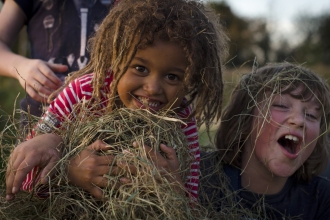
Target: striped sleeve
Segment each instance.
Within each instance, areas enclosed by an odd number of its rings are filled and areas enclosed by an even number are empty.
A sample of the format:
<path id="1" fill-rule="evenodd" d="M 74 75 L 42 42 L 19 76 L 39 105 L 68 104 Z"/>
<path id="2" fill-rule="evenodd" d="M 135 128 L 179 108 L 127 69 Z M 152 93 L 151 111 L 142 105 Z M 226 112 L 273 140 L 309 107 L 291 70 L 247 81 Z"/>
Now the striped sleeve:
<path id="1" fill-rule="evenodd" d="M 74 105 L 82 100 L 83 98 L 87 100 L 91 98 L 92 92 L 91 82 L 92 80 L 92 74 L 88 74 L 73 81 L 64 89 L 50 105 L 45 113 L 41 118 L 41 119 L 33 130 L 31 134 L 27 138 L 27 140 L 32 139 L 35 134 L 36 134 L 36 130 L 46 133 L 52 132 L 53 126 L 60 127 L 62 122 L 66 119 L 74 117 Z M 40 182 L 39 167 L 34 167 L 27 175 L 22 184 L 21 190 L 31 192 L 36 185 Z M 48 193 L 41 193 L 37 192 L 39 197 L 47 197 Z"/>
<path id="2" fill-rule="evenodd" d="M 200 170 L 200 151 L 198 139 L 198 131 L 195 118 L 193 118 L 189 121 L 188 121 L 187 125 L 182 125 L 182 129 L 184 133 L 187 138 L 189 145 L 189 151 L 193 157 L 194 159 L 190 166 L 190 172 L 186 180 L 186 187 L 191 197 L 194 201 L 197 201 L 198 193 L 198 189 Z M 179 116 L 183 118 L 188 118 L 191 113 L 191 109 L 190 106 L 180 112 Z"/>

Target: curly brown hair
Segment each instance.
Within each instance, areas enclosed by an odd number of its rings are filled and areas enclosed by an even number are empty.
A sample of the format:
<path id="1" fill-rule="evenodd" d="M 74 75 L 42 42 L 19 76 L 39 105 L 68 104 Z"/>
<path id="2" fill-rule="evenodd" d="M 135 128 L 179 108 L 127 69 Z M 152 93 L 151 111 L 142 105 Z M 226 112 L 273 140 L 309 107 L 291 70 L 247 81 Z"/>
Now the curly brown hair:
<path id="1" fill-rule="evenodd" d="M 232 93 L 230 101 L 223 112 L 220 126 L 215 137 L 215 142 L 221 157 L 225 163 L 232 164 L 239 167 L 241 166 L 242 152 L 244 145 L 250 136 L 252 131 L 254 114 L 253 113 L 259 102 L 265 98 L 265 93 L 278 94 L 289 94 L 295 89 L 300 86 L 304 88 L 300 97 L 305 100 L 311 98 L 315 95 L 322 106 L 322 116 L 320 126 L 320 135 L 317 141 L 315 149 L 309 157 L 299 169 L 295 173 L 298 179 L 302 179 L 308 181 L 314 176 L 319 174 L 324 170 L 328 163 L 330 150 L 330 146 L 328 134 L 330 120 L 330 90 L 328 84 L 320 77 L 310 70 L 301 66 L 288 63 L 280 63 L 278 64 L 270 64 L 255 71 L 243 76 Z"/>
<path id="2" fill-rule="evenodd" d="M 68 85 L 70 81 L 83 75 L 94 72 L 93 85 L 93 99 L 99 99 L 101 89 L 104 84 L 104 80 L 110 68 L 113 71 L 114 79 L 110 88 L 111 92 L 108 94 L 109 102 L 107 107 L 110 111 L 116 107 L 114 101 L 117 94 L 117 86 L 118 82 L 125 72 L 136 53 L 139 48 L 143 48 L 151 44 L 156 40 L 169 41 L 178 43 L 183 49 L 189 64 L 185 71 L 184 86 L 187 92 L 187 97 L 188 101 L 183 107 L 193 103 L 193 111 L 192 116 L 196 116 L 199 125 L 205 123 L 208 129 L 210 124 L 214 119 L 218 120 L 221 114 L 223 88 L 222 73 L 224 60 L 228 53 L 227 43 L 228 39 L 219 21 L 219 17 L 215 15 L 213 11 L 197 1 L 177 0 L 121 0 L 117 5 L 113 7 L 98 29 L 94 37 L 90 39 L 89 46 L 91 53 L 91 59 L 87 66 L 79 71 L 75 72 L 68 77 L 64 86 Z"/>

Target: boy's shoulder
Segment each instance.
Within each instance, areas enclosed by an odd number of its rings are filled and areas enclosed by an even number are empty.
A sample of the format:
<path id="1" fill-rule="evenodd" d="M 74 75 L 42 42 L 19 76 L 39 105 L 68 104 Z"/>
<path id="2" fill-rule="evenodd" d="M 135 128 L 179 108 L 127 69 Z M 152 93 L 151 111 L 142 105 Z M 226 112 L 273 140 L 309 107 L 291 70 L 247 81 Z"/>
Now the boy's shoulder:
<path id="1" fill-rule="evenodd" d="M 283 198 L 282 205 L 285 206 L 289 206 L 293 209 L 291 211 L 293 214 L 296 210 L 296 213 L 303 213 L 304 219 L 330 219 L 330 181 L 323 177 L 318 176 L 313 178 L 310 182 L 293 180 L 290 189 Z"/>
<path id="2" fill-rule="evenodd" d="M 324 177 L 320 176 L 315 176 L 317 177 L 312 178 L 310 182 L 301 182 L 297 181 L 295 187 L 298 189 L 296 190 L 310 192 L 309 194 L 308 192 L 308 196 L 314 197 L 318 197 L 316 198 L 319 199 L 323 197 L 328 197 L 330 202 L 330 180 Z"/>

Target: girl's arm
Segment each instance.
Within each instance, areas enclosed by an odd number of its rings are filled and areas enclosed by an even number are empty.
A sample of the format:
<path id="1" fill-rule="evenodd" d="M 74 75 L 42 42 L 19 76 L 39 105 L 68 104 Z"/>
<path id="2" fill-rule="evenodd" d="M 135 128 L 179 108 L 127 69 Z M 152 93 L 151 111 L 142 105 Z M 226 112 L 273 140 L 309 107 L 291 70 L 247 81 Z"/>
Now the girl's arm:
<path id="1" fill-rule="evenodd" d="M 32 139 L 24 142 L 17 146 L 13 151 L 10 156 L 7 167 L 6 180 L 6 200 L 8 201 L 13 199 L 15 194 L 18 192 L 25 178 L 25 183 L 31 183 L 33 182 L 26 179 L 31 179 L 35 177 L 34 172 L 31 172 L 32 168 L 35 172 L 36 171 L 40 170 L 41 174 L 37 176 L 37 183 L 40 180 L 45 183 L 47 182 L 47 176 L 53 174 L 54 166 L 60 158 L 61 152 L 62 142 L 62 138 L 54 134 L 43 134 Z M 22 188 L 28 188 L 32 186 L 24 184 Z"/>
<path id="2" fill-rule="evenodd" d="M 145 145 L 144 147 L 147 155 L 149 159 L 153 162 L 158 170 L 161 176 L 166 178 L 169 182 L 176 182 L 177 184 L 176 190 L 183 193 L 182 188 L 184 188 L 184 185 L 180 175 L 180 164 L 175 151 L 174 149 L 163 144 L 160 144 L 160 148 L 163 153 L 165 153 L 166 157 L 163 157 L 157 150 Z M 138 147 L 135 141 L 133 144 L 134 147 Z"/>
<path id="3" fill-rule="evenodd" d="M 192 200 L 197 201 L 198 193 L 199 180 L 200 170 L 200 150 L 198 136 L 198 131 L 195 118 L 192 118 L 191 120 L 187 122 L 187 125 L 182 125 L 181 129 L 182 129 L 184 133 L 187 138 L 189 145 L 189 151 L 191 155 L 194 159 L 190 166 L 190 172 L 188 176 L 187 177 L 186 183 L 186 187 L 189 192 L 192 199 Z M 178 114 L 182 119 L 188 118 L 191 114 L 191 110 L 190 106 L 189 106 Z"/>
<path id="4" fill-rule="evenodd" d="M 54 167 L 54 163 L 59 160 L 60 154 L 58 146 L 63 141 L 60 137 L 54 134 L 46 134 L 52 132 L 55 127 L 61 127 L 61 119 L 67 118 L 73 110 L 73 106 L 83 98 L 83 93 L 85 90 L 89 91 L 91 88 L 83 89 L 90 84 L 87 83 L 93 78 L 89 75 L 81 78 L 80 80 L 76 80 L 70 83 L 50 105 L 47 111 L 28 137 L 26 142 L 24 142 L 14 149 L 10 156 L 7 166 L 6 185 L 7 200 L 13 199 L 15 194 L 19 191 L 20 188 L 25 191 L 31 191 L 35 185 L 39 182 L 40 178 L 43 180 L 47 173 Z M 35 136 L 36 129 L 43 135 Z M 86 84 L 85 87 L 81 86 L 82 82 Z M 41 176 L 38 176 L 39 172 L 41 172 Z"/>
<path id="5" fill-rule="evenodd" d="M 70 160 L 68 167 L 68 178 L 71 184 L 83 189 L 90 193 L 99 200 L 103 198 L 102 188 L 107 187 L 109 180 L 103 176 L 105 174 L 109 174 L 111 168 L 111 176 L 118 176 L 124 169 L 133 175 L 136 175 L 136 169 L 133 165 L 125 166 L 117 165 L 115 160 L 114 165 L 113 164 L 115 157 L 111 155 L 105 156 L 100 156 L 98 152 L 111 149 L 111 146 L 108 145 L 100 140 L 98 140 L 92 144 L 78 154 L 77 156 Z M 180 165 L 174 149 L 162 144 L 159 146 L 166 155 L 165 159 L 158 151 L 153 149 L 148 146 L 144 146 L 147 156 L 157 168 L 162 176 L 167 178 L 168 182 L 175 182 L 179 184 L 176 186 L 178 192 L 182 192 L 182 188 L 184 185 L 182 180 L 181 180 L 179 167 Z M 130 179 L 122 177 L 119 183 L 115 183 L 117 188 L 122 184 L 126 184 L 131 182 Z M 138 147 L 136 143 L 132 143 L 134 147 Z"/>
<path id="6" fill-rule="evenodd" d="M 74 185 L 80 188 L 85 190 L 91 194 L 98 199 L 102 199 L 103 196 L 101 188 L 107 187 L 108 183 L 108 179 L 104 177 L 104 174 L 109 174 L 111 168 L 111 175 L 116 176 L 121 172 L 121 169 L 116 166 L 110 166 L 116 158 L 112 155 L 102 156 L 97 153 L 104 151 L 111 149 L 112 148 L 101 140 L 97 140 L 92 144 L 87 147 L 83 150 L 76 156 L 70 160 L 70 162 L 67 167 L 68 171 L 68 177 L 70 184 Z M 131 181 L 126 178 L 121 178 L 119 183 L 114 187 L 118 187 L 122 184 L 128 183 Z M 133 170 L 131 166 L 131 170 Z"/>

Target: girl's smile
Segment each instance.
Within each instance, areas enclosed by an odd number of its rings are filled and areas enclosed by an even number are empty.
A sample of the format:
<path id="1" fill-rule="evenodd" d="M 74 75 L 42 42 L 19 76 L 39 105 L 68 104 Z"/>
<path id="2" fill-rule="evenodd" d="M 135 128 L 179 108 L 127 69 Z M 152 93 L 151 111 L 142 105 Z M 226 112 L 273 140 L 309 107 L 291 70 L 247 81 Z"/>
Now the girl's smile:
<path id="1" fill-rule="evenodd" d="M 119 81 L 117 90 L 121 101 L 128 108 L 147 108 L 154 111 L 158 111 L 164 108 L 174 109 L 179 108 L 185 95 L 183 82 L 184 82 L 185 71 L 188 65 L 188 62 L 184 52 L 178 44 L 173 42 L 156 41 L 151 45 L 143 49 L 139 49 L 129 66 L 127 70 Z"/>

